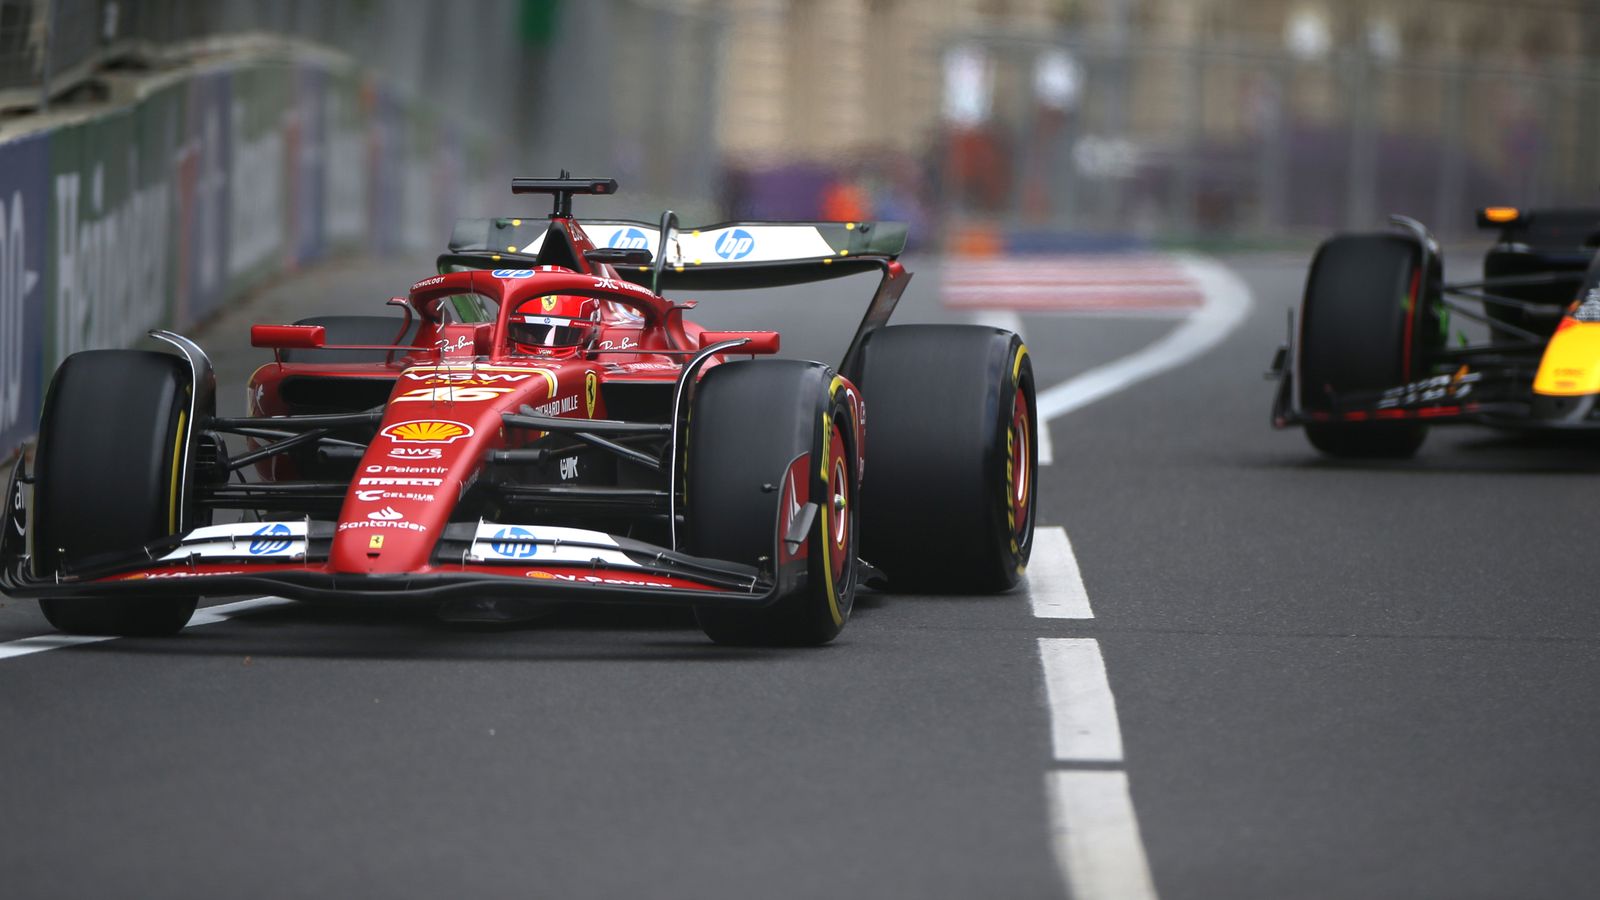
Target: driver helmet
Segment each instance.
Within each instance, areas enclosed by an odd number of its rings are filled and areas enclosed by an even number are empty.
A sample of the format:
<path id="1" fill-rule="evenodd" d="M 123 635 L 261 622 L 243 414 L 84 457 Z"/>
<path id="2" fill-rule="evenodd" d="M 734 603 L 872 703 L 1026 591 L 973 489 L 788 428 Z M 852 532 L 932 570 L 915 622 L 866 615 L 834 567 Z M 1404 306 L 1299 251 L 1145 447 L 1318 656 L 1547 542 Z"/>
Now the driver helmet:
<path id="1" fill-rule="evenodd" d="M 525 302 L 512 313 L 508 324 L 509 338 L 520 350 L 546 355 L 575 353 L 587 347 L 596 337 L 599 325 L 600 305 L 598 300 L 588 297 L 552 294 L 534 298 Z M 540 266 L 539 271 L 568 272 L 572 270 L 554 266 Z"/>

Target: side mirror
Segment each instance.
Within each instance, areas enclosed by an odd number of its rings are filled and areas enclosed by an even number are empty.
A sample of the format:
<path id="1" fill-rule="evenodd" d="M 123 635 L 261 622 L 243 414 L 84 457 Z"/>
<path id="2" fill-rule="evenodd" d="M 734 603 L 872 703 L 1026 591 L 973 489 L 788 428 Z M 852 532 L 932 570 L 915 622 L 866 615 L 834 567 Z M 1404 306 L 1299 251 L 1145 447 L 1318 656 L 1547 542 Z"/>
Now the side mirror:
<path id="1" fill-rule="evenodd" d="M 646 248 L 598 248 L 584 252 L 584 258 L 592 263 L 616 265 L 648 265 L 652 260 L 652 253 Z"/>
<path id="2" fill-rule="evenodd" d="M 252 326 L 250 331 L 251 345 L 256 348 L 277 349 L 319 349 L 326 346 L 326 328 L 320 325 L 268 325 L 258 324 Z"/>
<path id="3" fill-rule="evenodd" d="M 699 338 L 699 347 L 702 348 L 726 341 L 740 339 L 748 339 L 744 345 L 725 351 L 732 354 L 772 354 L 778 352 L 780 344 L 779 333 L 774 331 L 703 331 Z"/>

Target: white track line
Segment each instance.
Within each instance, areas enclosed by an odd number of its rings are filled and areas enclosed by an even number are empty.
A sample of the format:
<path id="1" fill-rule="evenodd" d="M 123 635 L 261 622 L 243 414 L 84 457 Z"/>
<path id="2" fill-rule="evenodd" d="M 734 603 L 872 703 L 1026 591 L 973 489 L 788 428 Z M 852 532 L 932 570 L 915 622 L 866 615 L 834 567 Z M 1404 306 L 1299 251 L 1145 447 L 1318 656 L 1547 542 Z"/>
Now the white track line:
<path id="1" fill-rule="evenodd" d="M 1056 761 L 1066 763 L 1120 763 L 1123 757 L 1123 748 L 1115 705 L 1098 642 L 1087 638 L 1040 638 L 1038 642 L 1052 727 L 1052 740 Z"/>
<path id="2" fill-rule="evenodd" d="M 1153 900 L 1157 897 L 1132 803 L 1126 773 L 1119 771 L 1052 771 L 1045 776 L 1051 817 L 1051 843 L 1060 869 L 1074 900 Z"/>
<path id="3" fill-rule="evenodd" d="M 1027 573 L 1027 590 L 1034 617 L 1052 619 L 1090 619 L 1094 616 L 1066 530 L 1060 526 L 1036 527 Z"/>
<path id="4" fill-rule="evenodd" d="M 972 313 L 971 320 L 976 324 L 986 325 L 1014 332 L 1026 342 L 1026 337 L 1020 315 L 1013 310 L 1001 309 L 991 309 Z M 1051 465 L 1053 461 L 1053 446 L 1046 417 L 1039 413 L 1039 426 L 1036 438 L 1039 466 Z"/>
<path id="5" fill-rule="evenodd" d="M 117 639 L 111 636 L 77 636 L 56 634 L 26 638 L 0 644 L 0 660 L 30 655 L 43 652 Z M 190 628 L 225 621 L 242 612 L 285 605 L 293 602 L 277 597 L 259 597 L 198 609 L 185 627 Z"/>
<path id="6" fill-rule="evenodd" d="M 24 656 L 47 651 L 116 639 L 109 636 L 76 636 L 60 634 L 54 634 L 27 638 L 0 644 L 0 660 Z"/>
<path id="7" fill-rule="evenodd" d="M 1243 321 L 1251 305 L 1251 292 L 1241 279 L 1224 266 L 1211 259 L 1182 254 L 1176 260 L 1199 287 L 1204 298 L 1203 306 L 1166 336 L 1136 353 L 1090 370 L 1040 393 L 1038 397 L 1038 415 L 1041 420 L 1053 420 L 1141 381 L 1189 362 L 1217 345 Z"/>

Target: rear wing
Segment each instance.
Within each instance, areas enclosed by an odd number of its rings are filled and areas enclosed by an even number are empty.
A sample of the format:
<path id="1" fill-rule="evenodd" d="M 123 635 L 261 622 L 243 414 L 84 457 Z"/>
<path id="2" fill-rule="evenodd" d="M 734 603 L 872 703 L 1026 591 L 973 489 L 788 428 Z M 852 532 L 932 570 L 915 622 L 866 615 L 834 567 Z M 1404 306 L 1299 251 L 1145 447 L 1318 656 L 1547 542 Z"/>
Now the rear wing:
<path id="1" fill-rule="evenodd" d="M 732 222 L 694 228 L 669 229 L 665 263 L 658 283 L 652 285 L 652 265 L 616 265 L 615 270 L 625 279 L 658 289 L 703 290 L 763 288 L 816 281 L 867 271 L 882 270 L 905 250 L 907 231 L 905 224 L 894 222 Z M 498 218 L 458 220 L 448 246 L 451 254 L 502 253 L 526 257 L 538 257 L 550 232 L 544 219 Z M 596 247 L 649 251 L 653 255 L 663 243 L 660 225 L 628 220 L 586 220 L 580 223 Z"/>

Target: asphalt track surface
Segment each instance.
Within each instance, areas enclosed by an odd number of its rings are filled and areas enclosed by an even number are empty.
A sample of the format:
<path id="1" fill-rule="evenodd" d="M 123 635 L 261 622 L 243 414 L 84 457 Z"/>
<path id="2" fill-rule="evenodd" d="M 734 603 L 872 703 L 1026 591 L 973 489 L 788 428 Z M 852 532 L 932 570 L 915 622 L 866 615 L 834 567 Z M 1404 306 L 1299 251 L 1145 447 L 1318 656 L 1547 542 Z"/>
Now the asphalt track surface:
<path id="1" fill-rule="evenodd" d="M 1417 461 L 1352 465 L 1319 460 L 1298 434 L 1269 431 L 1264 370 L 1305 272 L 1301 259 L 1225 259 L 1256 298 L 1248 317 L 1216 350 L 1056 420 L 1053 464 L 1042 473 L 1040 523 L 1069 535 L 1094 619 L 1037 619 L 1026 590 L 999 597 L 864 596 L 842 638 L 821 650 L 746 651 L 712 647 L 683 614 L 645 609 L 569 612 L 535 627 L 491 631 L 440 625 L 420 615 L 269 605 L 162 640 L 111 640 L 0 660 L 0 893 L 9 898 L 100 896 L 201 897 L 998 897 L 1117 896 L 1117 883 L 1173 898 L 1593 897 L 1600 826 L 1600 633 L 1593 494 L 1600 445 L 1437 428 Z M 427 269 L 394 260 L 328 267 L 286 282 L 199 335 L 219 362 L 224 410 L 242 406 L 242 379 L 263 355 L 245 346 L 247 322 L 375 308 Z M 702 322 L 781 327 L 787 352 L 836 360 L 870 285 L 859 280 L 760 295 L 704 297 Z M 1040 639 L 1102 653 L 1123 758 L 1063 765 L 1057 698 L 1046 692 Z M 1144 853 L 1115 853 L 1063 872 L 1059 822 L 1082 823 L 1046 786 L 1061 771 L 1126 775 Z M 1174 329 L 1174 321 L 1022 316 L 1042 386 L 1136 352 Z M 49 631 L 33 603 L 0 598 L 0 649 Z M 919 268 L 899 320 L 940 320 L 934 267 Z"/>

